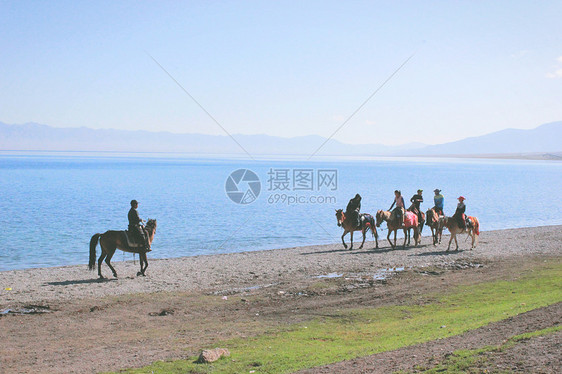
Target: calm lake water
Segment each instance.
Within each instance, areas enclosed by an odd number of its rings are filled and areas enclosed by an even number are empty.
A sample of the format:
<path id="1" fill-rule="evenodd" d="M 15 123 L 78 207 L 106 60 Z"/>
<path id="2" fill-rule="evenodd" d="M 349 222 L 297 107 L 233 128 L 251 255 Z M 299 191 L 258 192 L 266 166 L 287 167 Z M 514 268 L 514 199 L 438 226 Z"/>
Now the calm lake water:
<path id="1" fill-rule="evenodd" d="M 392 202 L 394 189 L 401 189 L 407 201 L 419 187 L 424 190 L 424 211 L 432 205 L 433 189 L 441 188 L 445 197 L 445 212 L 450 215 L 454 212 L 458 195 L 466 196 L 467 214 L 479 217 L 482 230 L 486 230 L 562 224 L 562 205 L 559 201 L 562 182 L 562 163 L 537 161 L 385 158 L 366 160 L 326 160 L 309 162 L 293 160 L 261 161 L 233 160 L 167 155 L 138 155 L 95 153 L 26 153 L 0 152 L 0 271 L 5 270 L 87 263 L 89 239 L 95 233 L 126 228 L 130 199 L 137 199 L 140 203 L 138 211 L 143 219 L 156 218 L 159 224 L 150 258 L 165 258 L 268 249 L 340 242 L 341 229 L 336 226 L 335 208 L 345 208 L 349 199 L 359 192 L 363 196 L 362 211 L 374 213 L 379 209 L 388 209 Z M 238 182 L 236 177 L 227 185 L 228 176 L 237 169 L 249 169 L 258 178 Z M 244 201 L 249 202 L 259 193 L 255 201 L 245 204 L 234 203 L 224 190 L 247 192 Z M 131 260 L 133 255 L 117 252 L 113 261 Z"/>

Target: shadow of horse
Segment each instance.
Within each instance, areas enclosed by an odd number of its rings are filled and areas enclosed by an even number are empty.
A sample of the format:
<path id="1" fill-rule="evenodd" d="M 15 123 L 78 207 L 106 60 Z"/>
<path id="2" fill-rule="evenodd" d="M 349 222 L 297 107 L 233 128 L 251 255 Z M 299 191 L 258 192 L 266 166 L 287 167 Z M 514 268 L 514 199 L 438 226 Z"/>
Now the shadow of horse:
<path id="1" fill-rule="evenodd" d="M 307 256 L 308 255 L 327 254 L 342 252 L 343 253 L 350 253 L 349 250 L 343 249 L 345 250 L 339 249 L 333 249 L 335 250 L 330 250 L 314 252 L 308 252 L 298 254 Z M 358 252 L 353 252 L 356 253 L 360 253 Z"/>
<path id="2" fill-rule="evenodd" d="M 114 279 L 99 278 L 95 279 L 91 279 L 71 280 L 65 281 L 47 282 L 43 284 L 45 285 L 60 286 L 77 285 L 82 284 L 86 284 L 101 283 L 106 282 L 117 281 L 117 279 Z"/>
<path id="3" fill-rule="evenodd" d="M 415 254 L 410 255 L 413 256 L 420 257 L 429 256 L 438 256 L 447 255 L 458 254 L 464 252 L 464 250 L 455 251 L 454 253 L 447 250 L 446 251 L 432 252 L 427 252 Z"/>
<path id="4" fill-rule="evenodd" d="M 403 248 L 393 250 L 392 247 L 386 247 L 384 248 L 375 248 L 373 249 L 360 252 L 353 252 L 356 254 L 383 254 L 394 251 L 399 250 L 408 250 Z M 346 253 L 349 254 L 353 254 L 350 252 Z"/>

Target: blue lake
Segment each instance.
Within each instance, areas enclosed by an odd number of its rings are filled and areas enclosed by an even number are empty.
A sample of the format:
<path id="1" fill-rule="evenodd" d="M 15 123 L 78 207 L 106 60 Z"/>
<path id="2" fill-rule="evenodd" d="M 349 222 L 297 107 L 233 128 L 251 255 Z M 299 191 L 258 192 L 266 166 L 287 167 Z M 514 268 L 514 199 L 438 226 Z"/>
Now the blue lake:
<path id="1" fill-rule="evenodd" d="M 479 217 L 482 230 L 486 230 L 562 224 L 562 204 L 558 202 L 562 180 L 562 162 L 501 160 L 384 158 L 365 160 L 323 160 L 319 161 L 219 159 L 157 154 L 57 153 L 30 153 L 0 152 L 0 271 L 5 270 L 87 263 L 89 239 L 95 233 L 126 228 L 130 199 L 137 199 L 140 203 L 138 211 L 143 219 L 156 218 L 159 224 L 150 258 L 164 258 L 268 249 L 340 242 L 341 229 L 336 226 L 334 209 L 345 207 L 349 199 L 359 192 L 363 196 L 362 211 L 374 213 L 379 209 L 388 209 L 392 202 L 394 189 L 401 189 L 407 201 L 419 187 L 424 190 L 424 211 L 432 205 L 434 188 L 441 188 L 445 197 L 445 212 L 450 215 L 454 212 L 458 195 L 466 196 L 467 214 Z M 247 205 L 234 203 L 225 192 L 225 184 L 230 174 L 237 169 L 250 169 L 259 179 L 259 196 Z M 256 186 L 243 181 L 235 186 L 242 191 L 251 190 Z M 133 255 L 118 252 L 113 261 L 131 260 Z"/>

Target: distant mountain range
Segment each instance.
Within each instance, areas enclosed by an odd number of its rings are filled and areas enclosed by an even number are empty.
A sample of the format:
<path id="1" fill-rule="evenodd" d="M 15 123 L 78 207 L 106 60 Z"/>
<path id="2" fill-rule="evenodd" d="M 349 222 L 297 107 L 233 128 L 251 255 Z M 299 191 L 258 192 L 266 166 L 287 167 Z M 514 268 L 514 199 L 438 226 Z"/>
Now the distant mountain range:
<path id="1" fill-rule="evenodd" d="M 11 125 L 0 122 L 0 150 L 57 151 L 105 151 L 128 152 L 160 152 L 237 155 L 245 153 L 229 136 L 222 136 L 195 134 L 177 134 L 166 132 L 133 131 L 106 129 L 74 128 L 59 128 L 33 123 L 18 125 Z M 317 154 L 322 156 L 331 155 L 366 156 L 398 156 L 483 155 L 526 153 L 549 153 L 558 154 L 562 149 L 562 121 L 545 124 L 530 130 L 507 129 L 485 135 L 437 145 L 428 145 L 420 143 L 412 143 L 399 146 L 388 146 L 380 144 L 368 144 L 358 145 L 346 144 L 332 139 L 328 140 Z M 287 138 L 264 135 L 245 135 L 235 134 L 234 138 L 251 155 L 309 155 L 324 143 L 327 139 L 316 135 Z"/>
<path id="2" fill-rule="evenodd" d="M 528 130 L 516 129 L 507 129 L 476 137 L 472 137 L 453 142 L 443 144 L 427 146 L 414 152 L 419 155 L 455 155 L 464 154 L 469 155 L 482 154 L 545 153 L 559 153 L 562 149 L 562 121 L 544 124 L 536 128 Z"/>

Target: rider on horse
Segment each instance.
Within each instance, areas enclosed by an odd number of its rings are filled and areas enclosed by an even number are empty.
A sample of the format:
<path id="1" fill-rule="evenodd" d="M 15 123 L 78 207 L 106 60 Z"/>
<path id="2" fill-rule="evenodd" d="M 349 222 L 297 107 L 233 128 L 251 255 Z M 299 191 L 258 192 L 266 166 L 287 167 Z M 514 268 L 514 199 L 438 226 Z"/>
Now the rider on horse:
<path id="1" fill-rule="evenodd" d="M 355 223 L 356 227 L 360 227 L 361 223 L 359 213 L 361 206 L 361 196 L 358 194 L 356 194 L 355 197 L 350 200 L 346 208 L 346 212 L 345 213 L 348 218 L 350 221 Z"/>
<path id="2" fill-rule="evenodd" d="M 464 204 L 464 200 L 467 200 L 462 196 L 458 197 L 459 202 L 455 212 L 453 216 L 453 217 L 456 221 L 460 229 L 465 229 L 467 228 L 467 224 L 465 216 L 466 205 Z"/>
<path id="3" fill-rule="evenodd" d="M 423 201 L 422 192 L 424 191 L 418 188 L 417 193 L 418 194 L 413 195 L 411 199 L 409 200 L 413 203 L 409 209 L 411 212 L 415 213 L 418 217 L 418 222 L 422 222 L 422 213 L 420 207 L 420 205 Z"/>
<path id="4" fill-rule="evenodd" d="M 149 241 L 143 226 L 142 225 L 143 220 L 140 217 L 136 209 L 138 208 L 138 203 L 135 199 L 130 202 L 131 208 L 128 213 L 128 218 L 129 224 L 128 229 L 136 238 L 142 242 L 145 248 L 146 252 L 151 252 Z"/>
<path id="5" fill-rule="evenodd" d="M 405 206 L 404 200 L 399 189 L 394 191 L 395 195 L 395 198 L 390 208 L 389 207 L 389 211 L 392 211 L 391 220 L 392 221 L 396 219 L 400 227 L 403 226 L 403 221 Z M 393 211 L 392 209 L 396 203 L 396 207 Z"/>
<path id="6" fill-rule="evenodd" d="M 444 198 L 442 194 L 440 192 L 442 191 L 439 189 L 435 189 L 434 192 L 435 193 L 434 200 L 434 211 L 439 215 L 444 215 L 443 209 L 444 207 Z"/>

